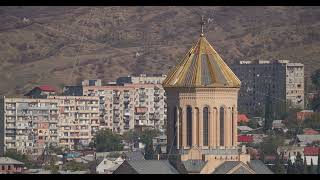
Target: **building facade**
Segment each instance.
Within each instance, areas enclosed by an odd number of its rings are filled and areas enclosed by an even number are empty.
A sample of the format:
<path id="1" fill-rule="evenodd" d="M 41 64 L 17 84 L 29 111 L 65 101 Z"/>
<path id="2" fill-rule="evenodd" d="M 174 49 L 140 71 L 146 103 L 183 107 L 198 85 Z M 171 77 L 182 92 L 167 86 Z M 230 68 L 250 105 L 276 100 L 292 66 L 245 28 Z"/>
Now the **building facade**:
<path id="1" fill-rule="evenodd" d="M 48 99 L 53 100 L 57 100 L 58 102 L 59 114 L 58 118 L 59 122 L 58 127 L 58 136 L 59 142 L 60 147 L 67 149 L 74 150 L 76 145 L 81 145 L 88 146 L 95 134 L 95 132 L 99 130 L 99 97 L 71 96 L 49 96 Z"/>
<path id="2" fill-rule="evenodd" d="M 162 74 L 158 75 L 158 74 L 149 75 L 145 74 L 141 74 L 137 76 L 135 76 L 119 77 L 116 82 L 118 83 L 116 84 L 123 84 L 127 83 L 138 84 L 162 84 L 166 77 L 166 75 Z"/>
<path id="3" fill-rule="evenodd" d="M 77 143 L 87 145 L 93 137 L 93 133 L 99 128 L 99 99 L 96 97 L 59 96 L 58 96 L 48 96 L 48 99 L 9 98 L 2 98 L 0 104 L 1 110 L 0 115 L 1 131 L 1 154 L 4 154 L 5 151 L 9 149 L 14 149 L 21 153 L 25 153 L 38 155 L 42 153 L 45 148 L 50 145 L 63 147 L 72 150 Z"/>
<path id="4" fill-rule="evenodd" d="M 115 132 L 121 134 L 128 130 L 133 129 L 139 127 L 150 127 L 160 129 L 162 129 L 165 123 L 166 119 L 166 98 L 164 90 L 160 84 L 130 84 L 117 85 L 97 86 L 83 86 L 83 96 L 94 96 L 99 97 L 100 107 L 99 105 L 100 117 L 100 127 L 103 128 L 111 129 Z"/>
<path id="5" fill-rule="evenodd" d="M 0 122 L 3 123 L 3 128 L 1 128 L 2 133 L 1 138 L 3 138 L 1 144 L 1 148 L 3 154 L 6 149 L 15 149 L 21 153 L 29 153 L 36 154 L 41 153 L 47 143 L 58 144 L 58 100 L 38 99 L 14 98 L 5 98 L 5 97 L 1 99 L 1 104 L 3 112 L 1 115 Z"/>
<path id="6" fill-rule="evenodd" d="M 304 109 L 304 65 L 300 63 L 291 63 L 286 60 L 277 60 L 273 61 L 241 61 L 231 65 L 232 69 L 242 82 L 239 97 L 239 110 L 242 112 L 247 112 L 248 114 L 255 115 L 260 114 L 264 111 L 266 99 L 266 96 L 270 96 L 274 103 L 274 107 L 277 109 L 283 108 L 285 103 L 292 108 L 299 108 Z"/>

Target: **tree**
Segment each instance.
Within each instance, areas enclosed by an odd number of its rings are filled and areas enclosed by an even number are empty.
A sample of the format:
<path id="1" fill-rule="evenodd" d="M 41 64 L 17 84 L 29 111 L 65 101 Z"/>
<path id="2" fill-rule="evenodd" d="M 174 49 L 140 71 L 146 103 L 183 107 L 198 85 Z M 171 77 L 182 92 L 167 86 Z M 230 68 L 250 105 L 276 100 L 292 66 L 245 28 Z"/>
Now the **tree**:
<path id="1" fill-rule="evenodd" d="M 293 174 L 293 170 L 294 172 L 293 168 L 294 170 L 293 164 L 290 157 L 290 153 L 289 156 L 287 164 L 288 164 L 287 167 L 287 174 Z"/>
<path id="2" fill-rule="evenodd" d="M 145 159 L 148 160 L 154 159 L 154 152 L 152 142 L 148 142 L 148 144 L 146 144 L 145 149 Z"/>
<path id="3" fill-rule="evenodd" d="M 318 151 L 318 157 L 317 170 L 317 174 L 320 174 L 320 148 Z"/>
<path id="4" fill-rule="evenodd" d="M 162 154 L 161 145 L 159 143 L 156 147 L 155 152 L 157 154 Z"/>
<path id="5" fill-rule="evenodd" d="M 266 94 L 265 112 L 265 125 L 264 129 L 266 132 L 271 130 L 272 126 L 273 116 L 273 105 L 270 94 L 270 86 L 269 89 L 267 96 Z"/>
<path id="6" fill-rule="evenodd" d="M 96 134 L 94 141 L 97 153 L 98 152 L 102 152 L 117 151 L 123 150 L 123 146 L 121 143 L 121 139 L 120 135 L 114 134 L 111 130 L 107 129 L 105 130 L 99 130 Z"/>
<path id="7" fill-rule="evenodd" d="M 296 156 L 296 158 L 294 164 L 294 174 L 303 174 L 304 170 L 304 163 L 300 153 L 299 151 Z"/>
<path id="8" fill-rule="evenodd" d="M 313 73 L 311 76 L 311 79 L 314 86 L 315 86 L 317 90 L 320 89 L 320 69 L 318 69 L 314 72 Z"/>
<path id="9" fill-rule="evenodd" d="M 126 132 L 125 132 L 122 137 L 124 138 L 122 139 L 129 143 L 132 144 L 138 143 L 140 138 L 141 134 L 134 130 L 130 130 Z"/>
<path id="10" fill-rule="evenodd" d="M 29 155 L 18 153 L 16 150 L 10 149 L 8 150 L 7 150 L 4 156 L 7 157 L 17 160 L 24 163 L 25 167 L 30 168 L 28 169 L 33 168 L 38 168 L 40 167 L 39 164 L 36 163 L 32 161 L 31 157 Z"/>
<path id="11" fill-rule="evenodd" d="M 248 127 L 252 128 L 253 129 L 259 128 L 258 127 L 258 122 L 253 120 L 250 120 L 248 123 Z"/>
<path id="12" fill-rule="evenodd" d="M 142 132 L 140 138 L 141 138 L 141 142 L 147 145 L 147 144 L 151 143 L 152 145 L 152 140 L 153 138 L 158 136 L 160 135 L 160 131 L 156 129 L 147 129 L 143 131 Z"/>
<path id="13" fill-rule="evenodd" d="M 305 174 L 309 174 L 309 170 L 307 164 L 306 157 L 304 157 L 304 162 L 303 167 L 304 165 L 303 173 Z"/>
<path id="14" fill-rule="evenodd" d="M 313 163 L 313 159 L 311 157 L 311 162 L 309 167 L 308 165 L 308 174 L 314 174 L 314 170 L 313 172 L 314 167 Z"/>
<path id="15" fill-rule="evenodd" d="M 63 166 L 63 170 L 79 171 L 82 171 L 87 169 L 87 167 L 82 163 L 77 162 L 73 160 L 72 161 L 66 162 Z"/>
<path id="16" fill-rule="evenodd" d="M 285 172 L 285 168 L 283 162 L 282 164 L 282 160 L 283 156 L 281 155 L 281 159 L 280 159 L 278 154 L 276 154 L 276 158 L 275 163 L 274 170 L 276 174 L 284 174 Z M 282 154 L 284 153 L 280 153 Z"/>
<path id="17" fill-rule="evenodd" d="M 261 150 L 267 155 L 276 154 L 277 152 L 277 148 L 282 145 L 284 144 L 284 137 L 280 136 L 269 136 L 264 139 L 264 140 L 261 144 Z"/>
<path id="18" fill-rule="evenodd" d="M 59 172 L 59 166 L 54 164 L 56 164 L 56 160 L 53 156 L 50 160 L 50 161 L 49 165 L 45 165 L 44 169 L 52 171 L 51 172 L 51 174 L 59 174 L 58 170 Z"/>

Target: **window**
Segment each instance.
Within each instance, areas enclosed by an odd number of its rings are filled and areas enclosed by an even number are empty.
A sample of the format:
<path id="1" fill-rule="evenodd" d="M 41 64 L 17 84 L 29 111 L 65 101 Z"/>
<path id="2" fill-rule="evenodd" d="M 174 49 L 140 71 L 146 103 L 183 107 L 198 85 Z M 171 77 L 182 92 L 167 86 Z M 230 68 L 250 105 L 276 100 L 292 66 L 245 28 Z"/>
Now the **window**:
<path id="1" fill-rule="evenodd" d="M 203 146 L 208 146 L 208 122 L 209 114 L 208 107 L 205 107 L 203 110 Z"/>
<path id="2" fill-rule="evenodd" d="M 187 108 L 187 146 L 190 146 L 191 148 L 192 144 L 192 109 L 189 105 Z"/>
<path id="3" fill-rule="evenodd" d="M 2 170 L 4 171 L 5 170 L 5 166 L 2 166 Z"/>
<path id="4" fill-rule="evenodd" d="M 177 139 L 178 137 L 177 132 L 177 128 L 176 130 L 177 126 L 177 109 L 178 108 L 174 107 L 173 112 L 173 126 L 174 130 L 173 128 L 174 139 L 173 146 L 176 147 L 177 145 Z"/>
<path id="5" fill-rule="evenodd" d="M 222 106 L 220 109 L 220 146 L 224 146 L 224 109 Z"/>
<path id="6" fill-rule="evenodd" d="M 232 145 L 235 145 L 234 138 L 234 127 L 235 129 L 234 124 L 234 120 L 235 122 L 234 117 L 234 109 L 232 106 L 232 116 L 231 114 L 232 118 L 231 116 L 232 130 L 231 128 L 232 137 L 231 135 L 232 141 Z"/>

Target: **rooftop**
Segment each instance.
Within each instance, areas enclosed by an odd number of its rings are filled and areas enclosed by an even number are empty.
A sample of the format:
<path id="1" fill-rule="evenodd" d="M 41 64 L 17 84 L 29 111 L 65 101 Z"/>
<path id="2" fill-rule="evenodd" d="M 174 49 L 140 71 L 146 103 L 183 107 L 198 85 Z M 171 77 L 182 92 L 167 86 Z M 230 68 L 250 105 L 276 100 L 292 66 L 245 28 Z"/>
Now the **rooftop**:
<path id="1" fill-rule="evenodd" d="M 50 92 L 54 92 L 57 90 L 53 87 L 48 85 L 43 85 L 35 87 L 38 88 L 43 91 Z"/>
<path id="2" fill-rule="evenodd" d="M 25 164 L 21 162 L 11 158 L 7 157 L 0 157 L 0 165 L 23 165 Z"/>
<path id="3" fill-rule="evenodd" d="M 165 87 L 225 87 L 240 88 L 240 81 L 238 78 L 223 60 L 206 39 L 202 34 L 196 44 L 192 47 L 180 63 L 173 68 L 168 74 L 167 78 L 164 80 L 163 85 Z"/>

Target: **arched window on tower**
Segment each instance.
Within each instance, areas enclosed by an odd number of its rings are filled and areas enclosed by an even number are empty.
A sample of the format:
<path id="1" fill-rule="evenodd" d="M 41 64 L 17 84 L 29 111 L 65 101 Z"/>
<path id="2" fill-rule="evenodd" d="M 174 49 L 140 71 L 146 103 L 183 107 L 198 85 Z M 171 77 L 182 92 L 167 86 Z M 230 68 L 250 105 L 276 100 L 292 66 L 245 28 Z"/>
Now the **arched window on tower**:
<path id="1" fill-rule="evenodd" d="M 208 146 L 208 127 L 209 111 L 208 107 L 204 107 L 203 112 L 203 146 Z"/>
<path id="2" fill-rule="evenodd" d="M 173 112 L 173 133 L 174 139 L 173 146 L 176 147 L 177 147 L 177 140 L 178 136 L 177 131 L 177 107 L 174 107 Z"/>
<path id="3" fill-rule="evenodd" d="M 191 147 L 192 145 L 192 109 L 189 105 L 187 108 L 187 116 L 186 114 L 187 120 L 187 146 Z"/>
<path id="4" fill-rule="evenodd" d="M 224 146 L 224 109 L 222 106 L 220 109 L 220 146 Z"/>
<path id="5" fill-rule="evenodd" d="M 231 131 L 232 133 L 232 137 L 231 135 L 232 141 L 232 145 L 233 147 L 235 143 L 233 142 L 235 141 L 234 138 L 234 127 L 235 129 L 234 124 L 234 120 L 235 122 L 234 117 L 234 107 L 232 107 L 232 113 L 231 111 L 232 116 L 231 114 L 232 118 L 231 119 L 232 127 Z"/>
<path id="6" fill-rule="evenodd" d="M 181 114 L 182 110 L 181 108 L 177 108 L 179 109 L 179 115 L 178 119 L 179 123 L 179 148 L 182 147 L 182 129 L 183 131 L 182 126 L 182 112 Z"/>

